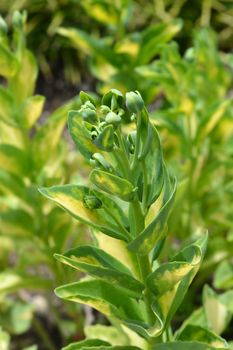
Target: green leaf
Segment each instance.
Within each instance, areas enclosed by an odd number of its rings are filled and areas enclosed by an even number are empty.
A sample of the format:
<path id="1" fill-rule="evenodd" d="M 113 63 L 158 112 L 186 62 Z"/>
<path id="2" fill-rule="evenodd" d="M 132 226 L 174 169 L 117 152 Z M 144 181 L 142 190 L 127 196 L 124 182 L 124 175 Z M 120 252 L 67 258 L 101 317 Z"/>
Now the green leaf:
<path id="1" fill-rule="evenodd" d="M 177 255 L 173 258 L 171 262 L 165 263 L 160 266 L 148 276 L 147 281 L 148 286 L 156 298 L 154 303 L 152 306 L 156 316 L 157 316 L 157 330 L 159 335 L 164 328 L 170 323 L 173 316 L 180 305 L 188 289 L 200 266 L 206 249 L 207 241 L 207 233 L 196 242 L 185 248 Z"/>
<path id="2" fill-rule="evenodd" d="M 2 330 L 1 326 L 0 329 L 0 349 L 3 350 L 9 350 L 10 342 L 10 338 L 9 334 Z"/>
<path id="3" fill-rule="evenodd" d="M 111 345 L 107 342 L 97 339 L 89 339 L 85 340 L 69 344 L 69 345 L 62 348 L 62 350 L 71 350 L 86 349 L 98 347 L 103 346 L 109 346 Z"/>
<path id="4" fill-rule="evenodd" d="M 149 122 L 149 118 L 147 110 L 144 108 L 142 111 L 141 116 L 141 120 L 139 136 L 140 138 L 139 147 L 138 158 L 139 160 L 143 160 L 146 157 L 152 146 L 153 138 L 153 128 L 151 124 Z M 158 168 L 158 164 L 157 162 L 157 166 Z M 149 177 L 148 180 L 150 181 Z M 152 188 L 152 187 L 153 186 L 149 187 Z"/>
<path id="5" fill-rule="evenodd" d="M 233 288 L 233 264 L 228 261 L 222 261 L 217 267 L 216 271 L 214 275 L 214 284 L 215 288 L 221 289 L 226 289 Z"/>
<path id="6" fill-rule="evenodd" d="M 29 172 L 29 168 L 30 166 L 28 158 L 25 152 L 19 148 L 16 147 L 12 145 L 5 144 L 1 144 L 0 147 L 0 162 L 2 169 L 13 173 L 17 175 L 25 175 Z"/>
<path id="7" fill-rule="evenodd" d="M 85 335 L 86 335 L 88 339 L 94 339 L 98 338 L 104 341 L 106 341 L 113 345 L 129 345 L 129 338 L 126 333 L 124 333 L 122 329 L 119 327 L 107 326 L 99 324 L 95 325 L 87 326 L 84 329 Z"/>
<path id="8" fill-rule="evenodd" d="M 35 95 L 27 98 L 23 103 L 20 109 L 19 114 L 19 120 L 20 124 L 24 127 L 31 128 L 35 123 L 40 116 L 42 112 L 45 100 L 45 97 L 40 95 Z"/>
<path id="9" fill-rule="evenodd" d="M 38 350 L 38 346 L 36 345 L 33 345 L 29 346 L 25 348 L 21 349 L 24 350 Z"/>
<path id="10" fill-rule="evenodd" d="M 70 111 L 68 115 L 68 125 L 70 133 L 72 137 L 80 152 L 85 158 L 90 159 L 94 153 L 99 153 L 99 151 L 98 147 L 94 144 L 90 134 L 87 130 L 83 123 L 83 119 L 81 114 L 77 111 Z"/>
<path id="11" fill-rule="evenodd" d="M 232 99 L 228 99 L 230 100 L 225 100 L 222 102 L 215 104 L 207 113 L 204 117 L 200 124 L 199 129 L 197 133 L 199 139 L 201 140 L 211 133 L 223 117 L 227 110 L 230 105 L 232 105 Z"/>
<path id="12" fill-rule="evenodd" d="M 224 304 L 233 315 L 233 290 L 230 290 L 226 292 L 222 294 L 218 295 L 220 303 Z"/>
<path id="13" fill-rule="evenodd" d="M 24 50 L 23 53 L 22 60 L 21 58 L 20 66 L 16 73 L 9 81 L 9 87 L 16 100 L 18 104 L 22 102 L 28 97 L 32 95 L 34 91 L 36 79 L 37 78 L 38 70 L 37 64 L 35 58 L 32 53 L 28 50 Z"/>
<path id="14" fill-rule="evenodd" d="M 100 248 L 118 260 L 119 260 L 131 271 L 132 275 L 138 279 L 140 278 L 140 276 L 137 268 L 137 260 L 134 254 L 132 253 L 128 250 L 126 242 L 113 238 L 104 234 L 100 232 L 95 231 L 94 234 L 95 240 L 96 238 L 96 243 L 98 246 Z"/>
<path id="15" fill-rule="evenodd" d="M 93 279 L 89 280 L 86 279 L 81 281 L 69 284 L 56 288 L 55 292 L 57 296 L 63 299 L 80 303 L 88 305 L 92 307 L 102 313 L 108 317 L 112 317 L 124 320 L 126 319 L 142 321 L 144 314 L 143 310 L 139 304 L 133 299 L 127 296 L 122 290 L 107 282 L 106 281 Z"/>
<path id="16" fill-rule="evenodd" d="M 204 288 L 203 293 L 203 305 L 206 318 L 210 329 L 212 329 L 216 334 L 220 335 L 226 328 L 230 321 L 232 317 L 232 314 L 228 308 L 224 303 L 222 303 L 219 297 L 211 288 L 206 285 Z"/>
<path id="17" fill-rule="evenodd" d="M 14 103 L 13 99 L 11 95 L 7 90 L 7 89 L 0 86 L 0 117 L 7 122 L 14 122 Z"/>
<path id="18" fill-rule="evenodd" d="M 145 255 L 149 253 L 164 235 L 166 226 L 166 221 L 173 202 L 176 190 L 176 181 L 174 181 L 173 189 L 171 191 L 170 186 L 168 178 L 165 183 L 165 187 L 163 195 L 162 206 L 157 215 L 141 233 L 128 245 L 129 249 L 141 255 Z"/>
<path id="19" fill-rule="evenodd" d="M 131 201 L 134 199 L 135 193 L 135 189 L 133 185 L 128 181 L 124 179 L 110 173 L 101 170 L 97 170 L 95 169 L 91 172 L 90 176 L 90 180 L 98 187 L 103 191 L 109 193 L 109 194 L 117 196 L 123 200 L 127 201 Z"/>
<path id="20" fill-rule="evenodd" d="M 115 27 L 115 26 L 119 25 L 120 18 L 122 11 L 122 9 L 125 13 L 126 8 L 119 8 L 117 4 L 113 4 L 113 2 L 109 7 L 109 3 L 105 1 L 87 1 L 83 0 L 79 2 L 81 3 L 81 4 L 85 10 L 87 15 L 93 18 L 108 27 L 111 26 Z M 120 4 L 123 4 L 120 6 L 124 6 L 124 2 Z"/>
<path id="21" fill-rule="evenodd" d="M 130 296 L 141 299 L 142 295 L 142 292 L 145 286 L 133 277 L 128 269 L 121 263 L 110 255 L 98 248 L 90 246 L 81 246 L 70 250 L 63 255 L 55 254 L 55 257 L 61 262 L 79 270 L 87 273 L 94 277 L 96 277 L 105 280 L 113 285 L 121 288 Z"/>
<path id="22" fill-rule="evenodd" d="M 31 153 L 34 160 L 35 165 L 39 168 L 43 167 L 46 163 L 50 162 L 50 172 L 54 171 L 51 162 L 51 158 L 52 160 L 55 153 L 57 155 L 56 151 L 60 143 L 61 145 L 61 135 L 64 129 L 66 123 L 68 111 L 76 105 L 76 100 L 74 99 L 64 105 L 53 112 L 52 114 L 47 120 L 39 129 L 36 134 L 33 140 Z"/>
<path id="23" fill-rule="evenodd" d="M 93 142 L 98 148 L 104 151 L 106 151 L 108 152 L 113 150 L 114 142 L 114 129 L 112 125 L 107 125 L 103 130 L 95 139 Z"/>
<path id="24" fill-rule="evenodd" d="M 160 344 L 154 345 L 153 350 L 213 350 L 217 348 L 212 346 L 204 343 L 193 341 L 174 341 L 176 342 L 171 342 Z M 222 348 L 222 350 L 224 349 L 226 348 Z"/>
<path id="25" fill-rule="evenodd" d="M 123 325 L 120 325 L 114 322 L 115 326 L 95 325 L 87 326 L 84 328 L 84 332 L 88 338 L 89 339 L 94 339 L 98 337 L 100 339 L 109 342 L 113 346 L 127 346 L 129 345 L 134 346 L 138 346 L 143 349 L 144 349 L 145 345 L 145 340 L 138 335 L 127 327 Z"/>
<path id="26" fill-rule="evenodd" d="M 7 78 L 14 76 L 17 70 L 19 62 L 12 52 L 5 47 L 1 45 L 0 46 L 0 75 Z"/>
<path id="27" fill-rule="evenodd" d="M 119 207 L 112 200 L 107 198 L 102 194 L 97 191 L 91 191 L 86 187 L 82 186 L 68 185 L 62 186 L 55 186 L 48 188 L 41 188 L 39 191 L 44 195 L 54 201 L 60 206 L 67 211 L 74 217 L 80 221 L 91 226 L 96 229 L 104 233 L 113 237 L 127 241 L 127 232 L 124 226 L 122 219 L 124 216 Z M 102 207 L 95 209 L 88 209 L 84 204 L 85 196 L 89 196 L 93 195 L 103 203 Z"/>
<path id="28" fill-rule="evenodd" d="M 95 107 L 95 101 L 93 97 L 88 94 L 84 91 L 80 91 L 79 96 L 82 103 L 82 104 L 86 104 L 84 103 L 88 101 L 91 102 Z"/>
<path id="29" fill-rule="evenodd" d="M 27 303 L 19 302 L 15 300 L 13 301 L 15 302 L 11 302 L 5 307 L 1 311 L 1 325 L 6 329 L 12 334 L 17 335 L 27 332 L 30 329 L 33 315 L 34 309 L 33 305 Z"/>
<path id="30" fill-rule="evenodd" d="M 23 201 L 27 202 L 28 198 L 27 199 L 26 189 L 25 185 L 21 178 L 15 175 L 14 174 L 4 170 L 0 170 L 0 192 L 4 193 L 5 195 L 9 195 L 18 197 L 21 200 L 19 201 Z"/>
<path id="31" fill-rule="evenodd" d="M 146 157 L 144 159 L 147 177 L 147 200 L 146 202 L 148 207 L 158 198 L 161 192 L 162 188 L 164 184 L 164 178 L 167 174 L 164 174 L 164 170 L 163 157 L 162 152 L 161 145 L 158 133 L 155 127 L 149 123 L 148 137 L 147 140 L 148 140 L 147 149 L 149 146 L 149 153 L 146 148 L 141 147 L 141 151 L 139 153 L 139 158 L 142 158 L 146 153 Z M 145 139 L 141 142 L 145 144 Z"/>
<path id="32" fill-rule="evenodd" d="M 137 58 L 137 65 L 147 64 L 153 57 L 161 51 L 161 47 L 179 32 L 182 26 L 182 22 L 180 19 L 176 19 L 168 23 L 162 23 L 151 25 L 146 30 L 142 32 L 140 51 Z"/>
<path id="33" fill-rule="evenodd" d="M 175 336 L 178 340 L 179 335 L 183 330 L 186 326 L 192 325 L 196 325 L 201 327 L 204 328 L 208 328 L 208 324 L 204 311 L 203 307 L 200 307 L 200 308 L 196 310 L 187 318 L 185 320 L 177 331 Z"/>
<path id="34" fill-rule="evenodd" d="M 140 350 L 140 348 L 132 346 L 112 346 L 107 342 L 97 339 L 89 339 L 79 342 L 73 343 L 61 349 L 64 350 L 80 350 L 78 349 L 85 350 L 92 350 L 90 349 L 97 350 Z"/>
<path id="35" fill-rule="evenodd" d="M 34 219 L 29 213 L 22 209 L 17 209 L 11 208 L 9 209 L 1 212 L 1 223 L 0 232 L 3 233 L 8 233 L 8 235 L 15 236 L 28 236 L 32 235 L 35 229 L 35 223 Z"/>
<path id="36" fill-rule="evenodd" d="M 177 339 L 177 340 L 186 341 L 196 341 L 210 345 L 217 349 L 220 348 L 228 348 L 227 343 L 224 339 L 218 336 L 214 333 L 209 330 L 197 325 L 187 325 L 182 331 Z"/>
<path id="37" fill-rule="evenodd" d="M 91 56 L 95 55 L 105 61 L 110 63 L 113 67 L 121 67 L 123 63 L 123 60 L 120 55 L 116 54 L 112 48 L 104 39 L 96 38 L 92 35 L 90 35 L 84 31 L 71 28 L 59 28 L 58 31 L 59 34 L 66 37 L 71 40 L 72 44 L 78 49 L 83 51 L 86 55 Z"/>
<path id="38" fill-rule="evenodd" d="M 16 271 L 5 270 L 5 271 L 0 273 L 0 295 L 3 295 L 11 293 L 19 290 L 20 289 L 44 289 L 51 288 L 51 281 L 44 279 L 40 278 L 37 276 L 29 276 L 21 273 L 17 273 Z"/>

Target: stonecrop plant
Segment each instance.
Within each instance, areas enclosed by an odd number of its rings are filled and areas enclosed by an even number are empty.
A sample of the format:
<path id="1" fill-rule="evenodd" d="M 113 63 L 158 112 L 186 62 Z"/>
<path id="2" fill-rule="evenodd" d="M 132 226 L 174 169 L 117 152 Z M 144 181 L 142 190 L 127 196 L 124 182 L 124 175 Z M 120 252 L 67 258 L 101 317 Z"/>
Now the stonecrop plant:
<path id="1" fill-rule="evenodd" d="M 66 210 L 75 218 L 90 227 L 91 239 L 89 245 L 82 245 L 73 248 L 63 254 L 54 254 L 57 260 L 87 275 L 83 279 L 56 288 L 56 294 L 63 299 L 88 305 L 102 313 L 107 317 L 111 325 L 101 325 L 89 326 L 84 330 L 88 339 L 65 346 L 65 350 L 87 349 L 115 349 L 134 350 L 138 349 L 171 350 L 205 350 L 229 348 L 226 341 L 207 327 L 192 323 L 192 318 L 184 323 L 178 330 L 172 327 L 172 321 L 187 292 L 189 287 L 201 264 L 207 246 L 207 232 L 201 228 L 196 234 L 196 240 L 185 246 L 180 247 L 174 256 L 168 260 L 163 258 L 163 249 L 168 233 L 173 228 L 168 227 L 167 222 L 176 191 L 176 179 L 169 174 L 164 160 L 159 135 L 150 117 L 139 92 L 128 92 L 125 96 L 117 90 L 113 89 L 104 95 L 100 104 L 95 102 L 87 93 L 81 92 L 80 97 L 83 104 L 80 109 L 70 111 L 68 118 L 69 131 L 81 154 L 90 162 L 92 169 L 89 177 L 90 186 L 81 186 L 77 184 L 40 188 L 40 192 Z"/>

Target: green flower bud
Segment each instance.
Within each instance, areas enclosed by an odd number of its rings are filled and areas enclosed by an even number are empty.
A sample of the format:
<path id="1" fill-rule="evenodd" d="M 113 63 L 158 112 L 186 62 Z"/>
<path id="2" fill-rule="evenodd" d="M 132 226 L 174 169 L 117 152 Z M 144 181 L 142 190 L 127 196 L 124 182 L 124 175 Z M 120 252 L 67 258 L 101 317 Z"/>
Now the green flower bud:
<path id="1" fill-rule="evenodd" d="M 90 122 L 91 123 L 95 123 L 97 120 L 97 115 L 95 111 L 93 109 L 89 108 L 86 108 L 81 111 L 83 119 L 86 121 Z"/>
<path id="2" fill-rule="evenodd" d="M 139 92 L 137 91 L 133 92 L 130 92 L 126 93 L 126 105 L 128 109 L 131 113 L 137 113 L 141 111 L 144 107 L 144 102 Z"/>
<path id="3" fill-rule="evenodd" d="M 96 109 L 95 105 L 91 102 L 90 101 L 86 101 L 84 105 L 84 106 L 89 108 L 95 111 Z"/>
<path id="4" fill-rule="evenodd" d="M 104 105 L 101 105 L 100 110 L 103 115 L 107 115 L 111 110 L 108 106 Z"/>
<path id="5" fill-rule="evenodd" d="M 13 15 L 12 21 L 14 26 L 15 27 L 19 29 L 23 28 L 24 22 L 24 18 L 23 13 L 22 15 L 19 11 L 15 11 Z"/>
<path id="6" fill-rule="evenodd" d="M 87 195 L 85 197 L 84 195 L 83 201 L 83 205 L 88 209 L 92 209 L 90 210 L 97 209 L 98 209 L 102 207 L 102 201 L 95 196 L 93 195 Z"/>
<path id="7" fill-rule="evenodd" d="M 121 117 L 115 113 L 113 112 L 109 112 L 106 116 L 105 120 L 106 122 L 106 123 L 114 125 L 114 126 L 118 126 L 121 122 Z"/>

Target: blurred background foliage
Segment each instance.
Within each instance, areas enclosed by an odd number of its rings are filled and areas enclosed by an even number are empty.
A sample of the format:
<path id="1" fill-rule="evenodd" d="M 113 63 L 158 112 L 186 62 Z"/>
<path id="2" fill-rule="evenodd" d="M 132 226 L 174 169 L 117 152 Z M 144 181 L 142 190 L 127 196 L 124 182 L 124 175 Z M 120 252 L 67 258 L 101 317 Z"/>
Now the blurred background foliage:
<path id="1" fill-rule="evenodd" d="M 42 330 L 35 317 L 42 305 L 33 299 L 40 292 L 53 300 L 45 309 L 58 302 L 51 297 L 53 288 L 69 279 L 69 270 L 60 271 L 52 254 L 62 252 L 75 242 L 87 239 L 86 232 L 70 219 L 67 215 L 40 196 L 37 191 L 38 186 L 80 181 L 85 182 L 87 163 L 83 163 L 67 139 L 65 127 L 68 109 L 77 109 L 80 103 L 77 97 L 68 102 L 80 89 L 103 93 L 112 88 L 117 88 L 123 92 L 130 90 L 139 90 L 150 107 L 154 122 L 160 130 L 165 156 L 171 170 L 178 178 L 179 186 L 174 208 L 169 224 L 170 238 L 164 250 L 164 261 L 181 239 L 191 241 L 198 227 L 207 227 L 210 232 L 209 246 L 200 274 L 195 280 L 184 309 L 180 311 L 181 322 L 187 314 L 188 304 L 192 311 L 194 304 L 206 308 L 206 294 L 211 295 L 217 304 L 224 304 L 227 310 L 224 324 L 218 334 L 225 331 L 228 336 L 233 308 L 229 301 L 232 296 L 233 276 L 233 116 L 232 110 L 233 62 L 232 48 L 233 36 L 233 0 L 157 0 L 151 1 L 111 0 L 0 0 L 0 12 L 7 24 L 0 20 L 0 172 L 1 240 L 0 263 L 0 324 L 3 328 L 0 335 L 9 344 L 9 339 L 5 331 L 17 336 L 28 331 L 31 327 L 41 334 Z M 61 336 L 61 344 L 69 337 L 80 337 L 77 318 L 82 321 L 83 313 L 65 304 L 52 318 L 52 325 Z M 202 287 L 208 281 L 220 295 L 205 289 L 202 296 Z M 13 15 L 15 10 L 26 11 L 28 15 L 17 16 Z M 216 313 L 208 316 L 212 320 L 220 316 Z M 47 338 L 47 349 L 54 347 Z"/>
<path id="2" fill-rule="evenodd" d="M 134 33 L 140 33 L 152 25 L 160 23 L 168 24 L 176 18 L 181 18 L 183 22 L 183 29 L 177 37 L 182 51 L 191 45 L 193 29 L 201 27 L 211 26 L 218 35 L 218 42 L 221 49 L 226 50 L 230 49 L 233 37 L 233 26 L 232 21 L 233 5 L 231 0 L 155 0 L 146 1 L 118 0 L 114 2 L 107 0 L 2 0 L 0 4 L 0 12 L 10 23 L 11 14 L 16 10 L 26 10 L 28 14 L 27 35 L 29 48 L 35 53 L 43 74 L 47 77 L 61 74 L 61 65 L 67 80 L 74 84 L 82 80 L 94 84 L 92 76 L 87 74 L 85 56 L 82 50 L 75 51 L 65 40 L 57 34 L 57 29 L 61 26 L 66 28 L 71 27 L 85 31 L 98 39 L 103 38 L 111 40 L 115 44 L 127 35 Z"/>

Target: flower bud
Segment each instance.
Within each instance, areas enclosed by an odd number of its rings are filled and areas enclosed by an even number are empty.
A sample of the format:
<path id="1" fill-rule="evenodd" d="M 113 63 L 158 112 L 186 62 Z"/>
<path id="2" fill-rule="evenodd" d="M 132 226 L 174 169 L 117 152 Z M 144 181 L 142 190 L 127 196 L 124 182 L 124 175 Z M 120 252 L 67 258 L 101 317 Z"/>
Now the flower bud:
<path id="1" fill-rule="evenodd" d="M 109 112 L 106 116 L 105 121 L 107 122 L 105 123 L 111 124 L 115 126 L 117 126 L 121 123 L 121 119 L 120 116 L 113 112 Z"/>
<path id="2" fill-rule="evenodd" d="M 89 122 L 91 123 L 95 123 L 97 120 L 97 115 L 95 111 L 93 109 L 89 108 L 83 108 L 85 109 L 81 110 L 82 116 L 84 120 Z"/>
<path id="3" fill-rule="evenodd" d="M 23 27 L 24 23 L 24 18 L 23 13 L 22 15 L 19 11 L 15 11 L 13 15 L 13 18 L 12 19 L 14 27 L 19 28 L 17 29 L 21 29 Z"/>
<path id="4" fill-rule="evenodd" d="M 137 91 L 133 92 L 130 92 L 126 93 L 126 105 L 128 109 L 131 113 L 136 113 L 140 112 L 143 108 L 144 106 L 144 102 L 139 92 Z"/>
<path id="5" fill-rule="evenodd" d="M 107 115 L 111 110 L 108 106 L 104 105 L 101 105 L 100 110 L 103 115 Z"/>
<path id="6" fill-rule="evenodd" d="M 102 201 L 95 196 L 93 195 L 86 195 L 85 197 L 84 195 L 83 201 L 83 205 L 88 209 L 96 209 L 101 208 L 102 204 Z"/>
<path id="7" fill-rule="evenodd" d="M 84 105 L 84 106 L 89 108 L 95 111 L 96 109 L 95 105 L 91 102 L 90 101 L 86 101 Z"/>

